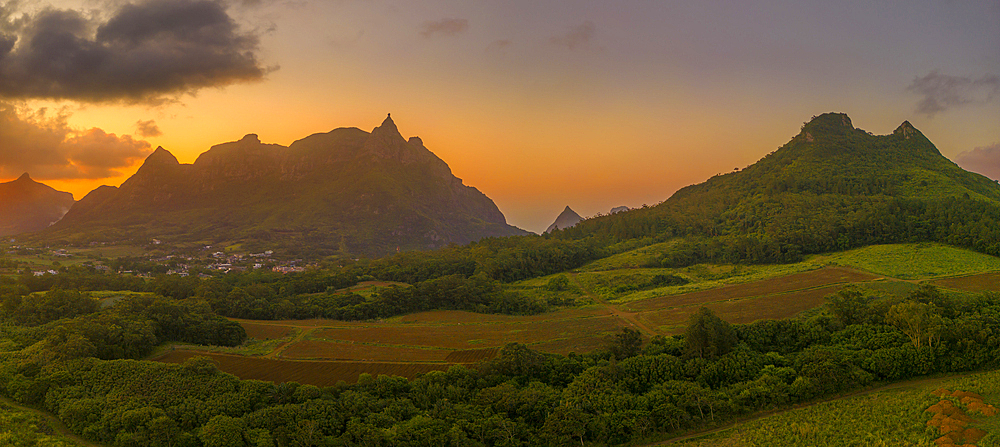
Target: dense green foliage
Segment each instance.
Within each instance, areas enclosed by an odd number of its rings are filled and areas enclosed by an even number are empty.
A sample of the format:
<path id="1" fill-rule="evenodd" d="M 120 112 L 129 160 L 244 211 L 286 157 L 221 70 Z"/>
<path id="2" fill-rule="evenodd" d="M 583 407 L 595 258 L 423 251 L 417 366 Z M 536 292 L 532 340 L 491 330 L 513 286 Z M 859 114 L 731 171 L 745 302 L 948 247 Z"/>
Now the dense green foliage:
<path id="1" fill-rule="evenodd" d="M 52 428 L 41 416 L 17 409 L 0 403 L 0 445 L 11 447 L 72 447 L 80 445 L 61 436 L 55 435 Z"/>
<path id="2" fill-rule="evenodd" d="M 50 322 L 37 327 L 4 326 L 0 335 L 6 354 L 0 355 L 0 392 L 22 403 L 43 406 L 84 437 L 117 446 L 306 445 L 572 445 L 591 443 L 614 444 L 721 422 L 744 414 L 856 389 L 879 381 L 900 379 L 940 371 L 957 371 L 1000 366 L 1000 296 L 993 294 L 958 302 L 929 288 L 919 289 L 906 299 L 856 296 L 850 290 L 831 300 L 831 311 L 806 320 L 762 321 L 747 325 L 715 327 L 716 342 L 726 346 L 699 357 L 696 337 L 659 337 L 642 346 L 637 331 L 623 331 L 607 350 L 588 355 L 561 356 L 536 353 L 521 345 L 507 345 L 496 359 L 473 368 L 458 367 L 413 379 L 363 376 L 357 384 L 322 389 L 306 385 L 244 381 L 220 372 L 206 359 L 196 358 L 181 366 L 132 360 L 160 340 L 177 339 L 200 343 L 225 343 L 230 332 L 203 301 L 139 297 L 128 298 L 100 311 Z M 929 329 L 934 343 L 914 343 L 891 309 L 918 303 L 938 317 Z M 697 317 L 709 326 L 720 323 L 707 310 Z M 98 325 L 110 333 L 96 333 Z"/>
<path id="3" fill-rule="evenodd" d="M 13 280 L 0 280 L 0 290 L 5 287 L 12 290 L 12 296 L 20 296 L 25 293 L 53 289 L 94 291 L 111 290 L 154 293 L 176 299 L 206 302 L 220 315 L 239 318 L 260 319 L 293 319 L 326 318 L 349 320 L 380 318 L 433 309 L 447 309 L 510 314 L 531 314 L 544 311 L 557 302 L 527 297 L 482 274 L 427 275 L 429 278 L 413 277 L 413 287 L 392 286 L 379 288 L 378 292 L 368 297 L 339 290 L 358 283 L 359 276 L 383 268 L 379 265 L 374 267 L 353 266 L 342 269 L 322 270 L 285 274 L 266 271 L 236 272 L 203 279 L 198 277 L 160 274 L 148 279 L 100 272 L 88 267 L 64 267 L 58 275 L 33 276 L 30 271 Z M 10 306 L 21 305 L 19 301 L 6 304 Z M 60 297 L 76 292 L 60 292 Z M 25 303 L 38 303 L 32 299 Z M 32 324 L 19 320 L 23 324 Z"/>

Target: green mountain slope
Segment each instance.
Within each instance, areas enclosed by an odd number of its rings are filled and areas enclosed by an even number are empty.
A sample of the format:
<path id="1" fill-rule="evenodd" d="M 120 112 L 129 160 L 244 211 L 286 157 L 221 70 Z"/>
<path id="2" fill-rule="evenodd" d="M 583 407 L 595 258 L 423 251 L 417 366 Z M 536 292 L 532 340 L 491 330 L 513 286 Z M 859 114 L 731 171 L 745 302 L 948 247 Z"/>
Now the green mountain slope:
<path id="1" fill-rule="evenodd" d="M 342 128 L 323 134 L 316 134 L 293 143 L 288 147 L 261 143 L 255 134 L 237 141 L 214 146 L 189 165 L 181 163 L 162 147 L 149 156 L 139 171 L 118 188 L 99 188 L 84 198 L 56 225 L 41 236 L 76 242 L 131 239 L 140 241 L 155 238 L 169 242 L 214 244 L 235 242 L 271 247 L 289 247 L 308 254 L 357 254 L 380 255 L 399 250 L 436 248 L 452 243 L 465 243 L 485 237 L 526 234 L 521 230 L 506 224 L 504 216 L 487 196 L 453 176 L 447 164 L 425 148 L 418 137 L 405 140 L 389 117 L 370 133 L 354 128 Z"/>
<path id="2" fill-rule="evenodd" d="M 58 191 L 46 185 L 33 181 L 26 172 L 16 180 L 0 184 L 0 236 L 13 235 L 42 229 L 47 227 L 60 219 L 74 205 L 74 199 L 71 193 Z"/>
<path id="3" fill-rule="evenodd" d="M 574 239 L 593 237 L 614 242 L 640 238 L 663 240 L 676 236 L 712 237 L 712 242 L 703 241 L 677 247 L 682 252 L 677 259 L 664 259 L 668 263 L 683 263 L 702 258 L 732 262 L 768 262 L 793 260 L 802 253 L 816 253 L 878 243 L 922 241 L 936 241 L 968 247 L 994 255 L 1000 254 L 1000 186 L 986 177 L 965 171 L 940 154 L 925 136 L 906 121 L 890 135 L 876 136 L 855 128 L 846 114 L 830 113 L 813 118 L 790 142 L 742 171 L 716 176 L 703 183 L 684 188 L 659 205 L 584 221 L 575 227 L 558 233 L 556 237 Z"/>

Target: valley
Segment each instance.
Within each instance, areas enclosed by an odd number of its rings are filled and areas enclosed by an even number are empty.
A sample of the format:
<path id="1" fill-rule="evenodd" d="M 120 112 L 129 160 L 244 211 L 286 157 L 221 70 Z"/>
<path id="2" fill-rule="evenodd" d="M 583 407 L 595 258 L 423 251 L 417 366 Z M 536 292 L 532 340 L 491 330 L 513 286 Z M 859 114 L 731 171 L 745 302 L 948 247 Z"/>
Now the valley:
<path id="1" fill-rule="evenodd" d="M 661 203 L 557 225 L 543 235 L 524 234 L 506 224 L 492 200 L 459 181 L 417 138 L 403 139 L 390 118 L 370 133 L 348 127 L 310 136 L 287 147 L 263 144 L 253 135 L 214 147 L 193 164 L 180 164 L 167 150 L 157 149 L 122 187 L 96 189 L 51 227 L 2 241 L 0 256 L 0 394 L 24 407 L 46 412 L 88 441 L 116 446 L 462 445 L 637 445 L 717 427 L 742 418 L 920 377 L 994 370 L 1000 363 L 1000 225 L 1000 189 L 995 182 L 957 167 L 907 121 L 887 136 L 858 130 L 844 113 L 813 116 L 788 143 L 751 165 L 681 189 Z M 953 433 L 951 423 L 932 426 L 906 400 L 908 435 L 921 444 Z M 865 412 L 837 406 L 814 418 Z M 788 436 L 820 436 L 833 422 Z M 42 425 L 10 436 L 36 439 Z M 338 175 L 315 168 L 336 165 Z"/>
<path id="2" fill-rule="evenodd" d="M 564 355 L 588 353 L 606 347 L 623 327 L 634 328 L 647 337 L 681 335 L 691 315 L 703 305 L 731 324 L 747 324 L 758 320 L 800 318 L 817 312 L 835 292 L 851 285 L 881 296 L 904 297 L 925 282 L 957 296 L 987 291 L 1000 292 L 1000 282 L 991 280 L 1000 274 L 1000 259 L 938 244 L 895 244 L 813 256 L 797 264 L 768 266 L 698 265 L 682 269 L 608 268 L 609 259 L 587 264 L 569 273 L 575 287 L 561 292 L 580 304 L 532 316 L 487 315 L 460 311 L 429 311 L 371 321 L 303 320 L 280 321 L 235 319 L 248 333 L 247 345 L 235 348 L 205 348 L 175 344 L 151 357 L 160 362 L 181 363 L 195 355 L 207 355 L 218 362 L 220 369 L 246 379 L 290 381 L 321 386 L 356 381 L 360 374 L 390 374 L 411 378 L 431 370 L 443 370 L 454 364 L 468 365 L 493 358 L 508 343 L 523 344 L 536 351 Z M 692 281 L 682 286 L 670 286 L 637 293 L 614 293 L 615 285 L 642 282 L 636 277 L 675 274 Z M 560 274 L 514 283 L 514 287 L 529 293 L 543 293 L 544 284 Z M 616 255 L 621 259 L 634 259 L 648 248 Z M 378 285 L 362 286 L 377 291 Z"/>

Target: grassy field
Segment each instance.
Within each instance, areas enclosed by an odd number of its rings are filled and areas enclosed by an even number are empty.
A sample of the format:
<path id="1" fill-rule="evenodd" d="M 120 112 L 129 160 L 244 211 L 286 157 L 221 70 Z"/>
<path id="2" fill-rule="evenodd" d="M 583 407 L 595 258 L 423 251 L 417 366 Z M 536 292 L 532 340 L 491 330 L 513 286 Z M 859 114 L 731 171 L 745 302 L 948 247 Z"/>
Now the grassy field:
<path id="1" fill-rule="evenodd" d="M 1000 258 L 940 244 L 927 243 L 917 244 L 896 244 L 871 246 L 842 252 L 814 256 L 807 262 L 817 262 L 829 265 L 845 265 L 868 271 L 876 274 L 899 279 L 929 279 L 994 271 L 1000 271 Z"/>
<path id="2" fill-rule="evenodd" d="M 940 401 L 942 392 L 971 392 L 980 395 L 985 403 L 1000 407 L 1000 370 L 955 379 L 922 381 L 906 386 L 818 404 L 804 408 L 792 410 L 742 424 L 734 428 L 698 439 L 677 444 L 685 447 L 806 445 L 820 447 L 859 446 L 901 446 L 924 447 L 955 445 L 942 439 L 942 432 L 930 422 Z M 950 396 L 944 397 L 971 419 L 962 429 L 986 432 L 985 437 L 973 443 L 980 447 L 1000 447 L 1000 415 L 988 416 L 975 410 L 972 401 Z"/>

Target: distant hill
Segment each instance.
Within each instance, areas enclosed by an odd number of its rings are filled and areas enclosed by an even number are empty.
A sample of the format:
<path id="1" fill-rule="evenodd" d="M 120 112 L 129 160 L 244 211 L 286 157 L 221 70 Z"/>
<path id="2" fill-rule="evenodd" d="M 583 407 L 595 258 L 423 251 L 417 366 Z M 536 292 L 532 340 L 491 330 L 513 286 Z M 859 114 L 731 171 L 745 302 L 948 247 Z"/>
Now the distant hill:
<path id="1" fill-rule="evenodd" d="M 792 260 L 804 253 L 818 253 L 878 243 L 936 241 L 969 248 L 1000 256 L 1000 185 L 981 175 L 966 171 L 944 157 L 921 132 L 905 121 L 890 135 L 874 135 L 854 127 L 847 114 L 829 113 L 812 118 L 791 141 L 744 170 L 715 176 L 703 183 L 685 187 L 660 205 L 589 219 L 560 233 L 557 237 L 567 239 L 600 238 L 610 243 L 639 239 L 662 241 L 678 236 L 702 237 L 701 242 L 675 247 L 667 263 L 682 263 L 705 259 L 735 262 L 780 262 Z"/>
<path id="2" fill-rule="evenodd" d="M 182 164 L 164 148 L 158 148 L 145 161 L 141 168 L 118 188 L 106 186 L 98 188 L 79 201 L 60 223 L 42 233 L 42 237 L 73 242 L 159 239 L 169 243 L 225 244 L 243 243 L 249 247 L 283 247 L 313 255 L 344 254 L 381 255 L 397 251 L 440 247 L 452 243 L 465 243 L 485 237 L 527 234 L 509 224 L 490 198 L 453 175 L 446 163 L 425 148 L 419 137 L 404 139 L 390 117 L 370 133 L 356 128 L 342 128 L 300 139 L 287 147 L 261 143 L 256 135 L 248 135 L 238 141 L 216 145 L 191 164 Z"/>
<path id="3" fill-rule="evenodd" d="M 12 235 L 44 229 L 61 219 L 74 204 L 74 199 L 71 193 L 58 191 L 44 184 L 32 180 L 27 172 L 12 182 L 0 183 L 0 236 Z"/>
<path id="4" fill-rule="evenodd" d="M 564 210 L 558 215 L 556 219 L 545 231 L 546 234 L 556 229 L 565 229 L 573 226 L 584 219 L 567 205 Z"/>

